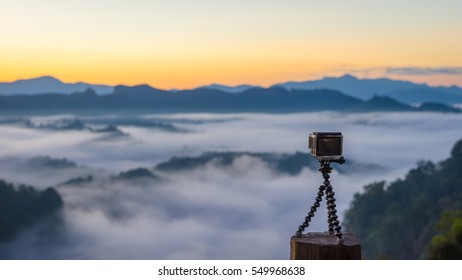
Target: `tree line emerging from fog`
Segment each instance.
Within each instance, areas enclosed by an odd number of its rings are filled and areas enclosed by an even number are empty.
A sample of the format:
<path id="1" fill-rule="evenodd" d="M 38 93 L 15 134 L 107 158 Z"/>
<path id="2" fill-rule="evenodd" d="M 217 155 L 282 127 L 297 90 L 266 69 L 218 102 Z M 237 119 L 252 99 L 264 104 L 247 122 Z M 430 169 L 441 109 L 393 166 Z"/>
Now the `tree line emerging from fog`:
<path id="1" fill-rule="evenodd" d="M 61 197 L 52 187 L 42 191 L 39 191 L 30 186 L 26 186 L 22 185 L 17 187 L 0 179 L 0 242 L 5 242 L 14 238 L 17 234 L 39 222 L 52 219 L 54 220 L 52 224 L 59 222 L 59 212 L 63 206 L 63 201 Z"/>
<path id="2" fill-rule="evenodd" d="M 371 259 L 462 259 L 462 175 L 462 140 L 454 145 L 450 158 L 436 164 L 429 161 L 423 161 L 418 163 L 417 167 L 409 171 L 404 179 L 399 179 L 389 184 L 385 182 L 375 182 L 364 187 L 364 193 L 356 193 L 350 207 L 346 212 L 345 221 L 346 230 L 357 235 L 360 239 L 364 258 Z"/>

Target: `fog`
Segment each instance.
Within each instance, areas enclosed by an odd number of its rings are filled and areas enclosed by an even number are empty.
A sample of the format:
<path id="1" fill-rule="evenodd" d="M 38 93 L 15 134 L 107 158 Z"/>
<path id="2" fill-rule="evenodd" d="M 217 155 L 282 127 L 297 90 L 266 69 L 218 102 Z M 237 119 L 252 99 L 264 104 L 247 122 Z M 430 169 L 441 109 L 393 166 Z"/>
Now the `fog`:
<path id="1" fill-rule="evenodd" d="M 389 182 L 401 177 L 420 160 L 439 161 L 448 157 L 453 144 L 462 137 L 462 114 L 412 113 L 343 114 L 325 112 L 300 114 L 187 114 L 131 116 L 140 119 L 174 125 L 178 132 L 151 127 L 123 124 L 116 127 L 125 134 L 97 133 L 88 129 L 46 129 L 28 126 L 21 122 L 3 121 L 0 127 L 0 178 L 18 184 L 28 184 L 41 189 L 54 186 L 64 199 L 63 224 L 56 238 L 43 241 L 39 233 L 41 224 L 24 231 L 14 240 L 0 245 L 9 258 L 94 259 L 287 259 L 289 255 L 289 241 L 311 206 L 323 177 L 318 171 L 305 168 L 297 176 L 276 172 L 260 159 L 247 155 L 239 156 L 228 167 L 213 162 L 187 170 L 173 172 L 159 172 L 154 166 L 173 157 L 196 156 L 209 151 L 238 151 L 292 153 L 298 151 L 306 152 L 308 158 L 307 135 L 313 131 L 342 131 L 344 136 L 344 155 L 347 161 L 381 165 L 380 172 L 367 169 L 341 173 L 337 172 L 335 163 L 331 180 L 336 196 L 340 222 L 354 194 L 371 182 L 385 180 Z M 64 115 L 32 118 L 28 121 L 36 124 L 76 118 L 90 127 L 97 120 L 112 120 L 120 116 L 85 116 Z M 66 158 L 78 164 L 61 168 L 30 165 L 30 159 L 38 156 L 47 156 L 58 159 Z M 114 179 L 120 172 L 139 167 L 148 168 L 161 179 L 141 178 L 126 180 Z M 327 228 L 325 200 L 307 231 L 323 231 Z M 61 184 L 69 179 L 92 175 L 94 180 L 84 184 Z"/>

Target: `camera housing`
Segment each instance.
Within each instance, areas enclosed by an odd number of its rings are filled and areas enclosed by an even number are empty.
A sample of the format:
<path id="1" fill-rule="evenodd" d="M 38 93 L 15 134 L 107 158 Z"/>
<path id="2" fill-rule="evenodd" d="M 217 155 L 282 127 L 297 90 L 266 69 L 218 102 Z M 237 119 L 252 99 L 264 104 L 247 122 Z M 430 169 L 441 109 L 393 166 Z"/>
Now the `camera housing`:
<path id="1" fill-rule="evenodd" d="M 342 154 L 343 150 L 343 136 L 341 132 L 314 132 L 309 135 L 308 140 L 308 146 L 311 151 L 311 155 L 315 157 L 320 161 L 328 161 L 335 162 L 344 161 Z"/>

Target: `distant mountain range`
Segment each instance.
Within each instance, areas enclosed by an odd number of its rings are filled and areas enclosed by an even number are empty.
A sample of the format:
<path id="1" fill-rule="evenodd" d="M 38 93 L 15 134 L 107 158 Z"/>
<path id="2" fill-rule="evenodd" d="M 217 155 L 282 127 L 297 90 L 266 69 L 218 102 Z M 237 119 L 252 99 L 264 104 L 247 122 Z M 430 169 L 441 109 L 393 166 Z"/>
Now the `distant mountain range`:
<path id="1" fill-rule="evenodd" d="M 21 112 L 52 112 L 67 113 L 102 112 L 134 110 L 138 112 L 155 113 L 172 113 L 195 112 L 226 113 L 252 112 L 275 113 L 310 112 L 319 111 L 360 112 L 393 111 L 425 111 L 460 112 L 460 110 L 441 103 L 424 103 L 417 107 L 401 103 L 389 97 L 375 96 L 365 101 L 342 93 L 336 90 L 325 89 L 309 90 L 288 90 L 282 87 L 260 88 L 251 88 L 240 93 L 228 93 L 217 90 L 201 88 L 176 92 L 164 91 L 144 85 L 134 87 L 116 86 L 113 93 L 105 95 L 97 95 L 95 91 L 89 89 L 84 92 L 65 95 L 60 94 L 19 95 L 0 96 L 0 112 L 7 114 Z"/>
<path id="2" fill-rule="evenodd" d="M 359 79 L 350 75 L 345 75 L 340 77 L 328 77 L 318 80 L 298 82 L 289 82 L 277 84 L 271 87 L 281 87 L 288 90 L 294 89 L 299 90 L 327 89 L 336 90 L 351 96 L 363 100 L 367 100 L 376 95 L 389 97 L 406 104 L 420 104 L 426 102 L 435 102 L 449 104 L 462 104 L 462 88 L 456 86 L 446 87 L 432 87 L 425 84 L 419 84 L 406 81 L 393 80 L 384 78 L 374 79 Z M 31 95 L 49 93 L 56 93 L 69 94 L 77 92 L 82 92 L 89 88 L 99 95 L 113 93 L 116 88 L 112 86 L 83 83 L 64 83 L 54 77 L 46 76 L 37 78 L 25 80 L 20 80 L 9 83 L 0 83 L 0 95 L 15 95 L 22 94 Z M 194 89 L 192 90 L 210 90 L 229 93 L 241 93 L 248 90 L 261 87 L 249 85 L 229 86 L 216 84 L 212 84 Z M 172 90 L 169 92 L 183 92 L 186 90 Z M 141 90 L 143 86 L 138 86 L 136 88 Z M 145 84 L 144 87 L 150 87 Z"/>
<path id="3" fill-rule="evenodd" d="M 0 109 L 5 111 L 24 110 L 58 110 L 62 111 L 139 109 L 157 112 L 301 112 L 327 110 L 353 112 L 382 111 L 433 111 L 456 112 L 461 111 L 446 104 L 462 104 L 462 89 L 458 87 L 431 87 L 427 85 L 387 79 L 359 79 L 349 75 L 336 78 L 325 78 L 321 80 L 304 82 L 288 82 L 265 88 L 246 85 L 231 87 L 214 84 L 189 90 L 180 90 L 170 91 L 157 89 L 148 85 L 128 86 L 119 85 L 114 87 L 81 83 L 70 84 L 64 83 L 52 77 L 44 77 L 28 80 L 22 80 L 11 83 L 0 83 Z"/>
<path id="4" fill-rule="evenodd" d="M 68 94 L 76 92 L 80 92 L 84 91 L 89 88 L 93 89 L 96 93 L 101 94 L 105 94 L 110 93 L 114 90 L 112 86 L 83 83 L 82 82 L 74 83 L 65 83 L 53 77 L 49 76 L 40 77 L 31 79 L 19 80 L 10 83 L 4 82 L 0 82 L 0 95 L 7 95 L 24 94 L 28 95 L 50 93 L 57 93 Z"/>
<path id="5" fill-rule="evenodd" d="M 275 85 L 288 89 L 334 89 L 355 97 L 366 100 L 376 95 L 390 97 L 400 102 L 409 104 L 414 103 L 433 102 L 437 102 L 449 104 L 453 104 L 462 103 L 462 88 L 454 86 L 448 87 L 432 87 L 425 84 L 418 84 L 406 81 L 393 80 L 384 78 L 376 79 L 359 79 L 350 75 L 346 75 L 337 78 L 327 77 L 320 80 L 301 82 L 288 82 Z"/>

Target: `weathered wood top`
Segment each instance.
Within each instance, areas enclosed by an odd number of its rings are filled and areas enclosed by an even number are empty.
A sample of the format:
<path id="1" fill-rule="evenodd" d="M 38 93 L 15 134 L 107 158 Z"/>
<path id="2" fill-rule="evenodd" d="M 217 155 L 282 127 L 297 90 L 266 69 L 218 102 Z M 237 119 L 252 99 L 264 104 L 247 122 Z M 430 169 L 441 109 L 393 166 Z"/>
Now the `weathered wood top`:
<path id="1" fill-rule="evenodd" d="M 337 239 L 335 235 L 330 234 L 323 232 L 310 232 L 306 234 L 304 234 L 300 237 L 292 236 L 291 240 L 292 239 L 295 239 L 297 242 L 317 244 L 318 245 L 337 245 Z M 359 245 L 359 240 L 352 234 L 346 233 L 344 234 L 343 235 L 344 241 L 343 245 L 346 246 L 352 246 Z"/>
<path id="2" fill-rule="evenodd" d="M 333 260 L 340 259 L 344 260 L 351 259 L 361 259 L 361 247 L 358 239 L 353 234 L 343 233 L 344 243 L 342 244 L 337 244 L 337 240 L 336 236 L 331 234 L 318 232 L 309 232 L 311 233 L 304 234 L 300 237 L 292 236 L 290 241 L 291 245 L 291 251 L 290 258 L 294 260 L 306 260 L 310 259 L 327 260 Z"/>

